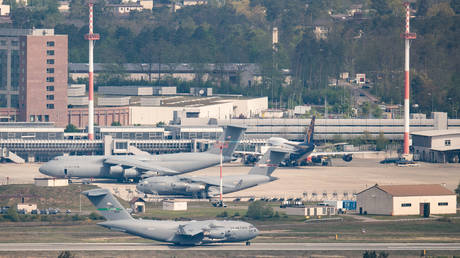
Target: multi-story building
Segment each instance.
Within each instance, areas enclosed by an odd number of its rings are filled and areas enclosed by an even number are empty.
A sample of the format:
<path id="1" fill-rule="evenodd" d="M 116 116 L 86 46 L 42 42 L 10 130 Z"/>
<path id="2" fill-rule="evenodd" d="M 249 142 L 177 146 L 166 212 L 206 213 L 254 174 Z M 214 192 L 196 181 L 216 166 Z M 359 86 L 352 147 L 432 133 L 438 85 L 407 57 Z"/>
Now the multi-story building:
<path id="1" fill-rule="evenodd" d="M 53 29 L 0 29 L 0 114 L 3 120 L 8 120 L 26 122 L 54 122 L 59 126 L 65 126 L 67 122 L 67 96 L 68 72 L 68 45 L 67 35 L 55 35 Z"/>

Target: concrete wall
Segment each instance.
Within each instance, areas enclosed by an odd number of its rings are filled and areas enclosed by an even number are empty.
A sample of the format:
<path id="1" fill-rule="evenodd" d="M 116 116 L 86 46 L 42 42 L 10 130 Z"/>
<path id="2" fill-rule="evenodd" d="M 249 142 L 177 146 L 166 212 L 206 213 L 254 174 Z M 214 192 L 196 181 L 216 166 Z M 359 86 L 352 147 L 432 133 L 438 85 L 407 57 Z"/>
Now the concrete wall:
<path id="1" fill-rule="evenodd" d="M 367 214 L 373 214 L 392 215 L 393 204 L 393 200 L 391 196 L 385 192 L 375 187 L 374 187 L 358 194 L 357 197 L 357 211 L 359 212 L 361 207 L 363 213 L 367 211 Z"/>
<path id="2" fill-rule="evenodd" d="M 431 144 L 432 148 L 446 147 L 445 142 L 446 140 L 450 140 L 450 146 L 454 148 L 457 148 L 454 146 L 457 146 L 459 150 L 460 148 L 460 134 L 456 134 L 458 135 L 454 135 L 436 136 L 432 137 L 432 139 Z"/>
<path id="3" fill-rule="evenodd" d="M 420 203 L 430 203 L 430 214 L 456 214 L 456 195 L 445 195 L 443 196 L 421 196 L 399 197 L 393 197 L 393 215 L 420 215 Z M 411 203 L 410 207 L 402 207 L 402 204 L 408 204 Z M 438 203 L 444 203 L 447 202 L 448 206 L 438 205 Z"/>

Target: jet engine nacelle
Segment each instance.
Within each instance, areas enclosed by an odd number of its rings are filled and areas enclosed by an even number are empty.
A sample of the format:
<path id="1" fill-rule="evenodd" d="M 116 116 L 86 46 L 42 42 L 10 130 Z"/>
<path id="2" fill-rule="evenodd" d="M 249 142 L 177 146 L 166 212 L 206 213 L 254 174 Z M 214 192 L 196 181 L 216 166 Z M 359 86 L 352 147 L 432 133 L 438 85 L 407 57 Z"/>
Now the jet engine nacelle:
<path id="1" fill-rule="evenodd" d="M 123 172 L 123 177 L 126 178 L 135 178 L 139 176 L 139 174 L 137 170 L 133 168 L 128 168 L 130 169 L 124 169 Z"/>
<path id="2" fill-rule="evenodd" d="M 193 183 L 186 185 L 186 192 L 199 192 L 205 189 L 205 186 L 201 184 Z"/>
<path id="3" fill-rule="evenodd" d="M 111 166 L 109 172 L 111 176 L 115 177 L 119 177 L 121 176 L 123 172 L 123 168 L 120 166 Z"/>
<path id="4" fill-rule="evenodd" d="M 171 183 L 171 188 L 172 186 L 173 190 L 183 190 L 187 188 L 188 184 L 189 183 L 184 182 L 176 181 Z"/>
<path id="5" fill-rule="evenodd" d="M 345 155 L 341 158 L 345 161 L 348 162 L 352 161 L 352 154 L 347 154 L 349 155 Z"/>
<path id="6" fill-rule="evenodd" d="M 212 229 L 205 235 L 208 237 L 214 239 L 223 239 L 227 236 L 225 234 L 225 230 L 224 228 L 221 228 L 217 229 Z"/>

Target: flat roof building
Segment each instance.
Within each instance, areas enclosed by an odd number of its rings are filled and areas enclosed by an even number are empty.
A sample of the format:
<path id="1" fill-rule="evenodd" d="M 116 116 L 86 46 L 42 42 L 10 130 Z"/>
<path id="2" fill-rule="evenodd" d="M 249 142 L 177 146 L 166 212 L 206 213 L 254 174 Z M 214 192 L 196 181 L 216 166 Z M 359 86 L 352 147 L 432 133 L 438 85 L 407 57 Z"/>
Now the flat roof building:
<path id="1" fill-rule="evenodd" d="M 451 163 L 458 163 L 460 160 L 460 129 L 450 129 L 448 130 L 433 130 L 417 132 L 411 133 L 412 137 L 412 145 L 414 149 L 414 159 L 419 160 L 440 163 L 450 162 Z"/>
<path id="2" fill-rule="evenodd" d="M 457 205 L 457 197 L 455 193 L 448 189 L 438 184 L 404 185 L 384 185 L 380 186 L 376 185 L 362 191 L 357 194 L 357 208 L 360 214 L 392 215 L 390 216 L 401 215 L 411 215 L 442 214 L 455 214 Z"/>

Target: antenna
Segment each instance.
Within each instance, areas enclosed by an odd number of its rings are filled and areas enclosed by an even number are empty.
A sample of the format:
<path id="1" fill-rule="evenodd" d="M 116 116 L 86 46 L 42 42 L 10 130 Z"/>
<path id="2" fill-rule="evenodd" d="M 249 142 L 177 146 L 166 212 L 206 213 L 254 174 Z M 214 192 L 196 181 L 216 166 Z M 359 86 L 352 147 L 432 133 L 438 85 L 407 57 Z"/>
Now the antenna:
<path id="1" fill-rule="evenodd" d="M 85 35 L 85 39 L 89 41 L 89 71 L 88 76 L 89 80 L 88 99 L 89 100 L 88 105 L 88 140 L 94 140 L 94 104 L 93 97 L 94 93 L 93 80 L 94 67 L 93 66 L 93 53 L 94 41 L 100 39 L 100 35 L 96 33 L 93 33 L 93 9 L 94 3 L 89 2 L 89 33 Z"/>
<path id="2" fill-rule="evenodd" d="M 410 67 L 410 40 L 416 38 L 416 34 L 410 32 L 410 20 L 411 16 L 410 14 L 411 10 L 409 1 L 404 1 L 404 5 L 406 8 L 406 18 L 405 33 L 401 35 L 405 40 L 405 85 L 404 108 L 404 154 L 405 156 L 409 155 L 409 126 L 410 128 L 409 122 L 410 116 L 409 118 L 410 110 L 409 100 L 410 90 L 410 71 L 409 73 Z"/>

